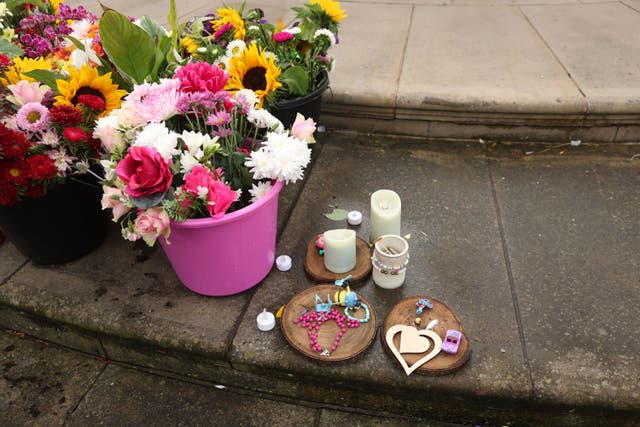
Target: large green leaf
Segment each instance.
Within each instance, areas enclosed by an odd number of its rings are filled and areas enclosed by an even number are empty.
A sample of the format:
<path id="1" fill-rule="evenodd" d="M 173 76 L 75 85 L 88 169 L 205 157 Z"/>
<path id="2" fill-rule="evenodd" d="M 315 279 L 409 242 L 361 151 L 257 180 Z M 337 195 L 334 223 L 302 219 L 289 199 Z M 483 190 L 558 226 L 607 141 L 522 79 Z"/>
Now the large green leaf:
<path id="1" fill-rule="evenodd" d="M 25 53 L 21 48 L 6 40 L 0 38 L 0 53 L 1 53 L 11 58 L 21 56 Z"/>
<path id="2" fill-rule="evenodd" d="M 121 72 L 126 75 L 135 83 L 142 83 L 151 72 L 155 61 L 155 47 L 152 37 L 145 31 L 131 22 L 127 17 L 113 10 L 107 10 L 100 19 L 100 35 L 103 48 L 111 61 Z"/>
<path id="3" fill-rule="evenodd" d="M 158 39 L 162 37 L 168 37 L 166 31 L 158 22 L 154 20 L 150 17 L 145 14 L 140 20 L 140 26 L 149 34 L 154 38 Z"/>
<path id="4" fill-rule="evenodd" d="M 283 83 L 291 94 L 299 96 L 305 95 L 307 93 L 309 86 L 309 79 L 307 74 L 302 67 L 298 66 L 294 66 L 289 68 L 280 75 L 278 80 Z"/>
<path id="5" fill-rule="evenodd" d="M 25 73 L 24 74 L 51 88 L 55 95 L 59 94 L 56 81 L 65 79 L 63 75 L 47 70 L 33 70 Z"/>

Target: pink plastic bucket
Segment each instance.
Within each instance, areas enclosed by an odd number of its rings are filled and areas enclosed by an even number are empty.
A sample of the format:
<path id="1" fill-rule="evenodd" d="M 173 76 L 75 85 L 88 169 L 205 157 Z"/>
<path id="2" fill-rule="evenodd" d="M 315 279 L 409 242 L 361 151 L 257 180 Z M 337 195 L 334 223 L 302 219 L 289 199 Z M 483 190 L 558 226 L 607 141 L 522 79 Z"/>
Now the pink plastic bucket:
<path id="1" fill-rule="evenodd" d="M 160 237 L 160 242 L 173 268 L 184 285 L 196 293 L 212 296 L 224 296 L 240 293 L 258 284 L 270 271 L 274 263 L 277 225 L 278 195 L 283 186 L 283 182 L 277 182 L 268 194 L 256 202 L 244 208 L 226 215 L 219 219 L 208 218 L 190 219 L 184 222 L 171 222 L 170 245 Z"/>

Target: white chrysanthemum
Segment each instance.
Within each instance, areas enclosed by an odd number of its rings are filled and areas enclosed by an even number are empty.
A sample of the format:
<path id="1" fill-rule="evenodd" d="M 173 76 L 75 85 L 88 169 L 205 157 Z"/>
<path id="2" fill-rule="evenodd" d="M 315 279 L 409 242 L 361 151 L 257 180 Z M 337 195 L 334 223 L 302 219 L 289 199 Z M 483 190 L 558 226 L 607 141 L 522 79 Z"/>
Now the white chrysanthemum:
<path id="1" fill-rule="evenodd" d="M 208 187 L 197 186 L 198 195 L 198 199 L 199 198 L 203 200 L 206 201 L 208 200 L 207 196 L 209 191 Z"/>
<path id="2" fill-rule="evenodd" d="M 336 42 L 336 40 L 335 36 L 330 30 L 323 28 L 317 30 L 314 34 L 313 38 L 314 40 L 319 37 L 326 37 L 329 39 L 331 47 L 335 46 Z"/>
<path id="3" fill-rule="evenodd" d="M 244 49 L 246 45 L 244 41 L 236 39 L 236 40 L 231 41 L 227 46 L 226 51 L 226 56 L 229 57 L 233 57 L 239 55 Z"/>
<path id="4" fill-rule="evenodd" d="M 275 179 L 279 181 L 291 182 L 295 182 L 303 177 L 303 172 L 310 160 L 311 156 L 311 151 L 305 143 L 285 133 L 268 132 L 266 140 L 260 149 L 251 153 L 251 158 L 246 161 L 245 165 L 250 167 L 255 179 Z"/>
<path id="5" fill-rule="evenodd" d="M 69 35 L 75 39 L 81 41 L 89 37 L 89 32 L 94 24 L 88 19 L 84 19 L 80 20 L 72 21 L 69 28 L 73 31 Z M 67 47 L 71 46 L 74 43 L 70 41 L 72 40 L 65 39 L 64 45 Z"/>
<path id="6" fill-rule="evenodd" d="M 237 100 L 238 97 L 244 97 L 244 98 L 254 110 L 256 106 L 257 106 L 260 100 L 253 90 L 249 89 L 242 89 L 240 90 L 235 92 L 234 96 Z"/>
<path id="7" fill-rule="evenodd" d="M 293 27 L 291 28 L 290 28 L 282 30 L 284 32 L 291 33 L 289 34 L 296 35 L 301 33 L 301 28 L 299 27 Z"/>
<path id="8" fill-rule="evenodd" d="M 230 56 L 225 55 L 220 57 L 219 57 L 214 61 L 214 65 L 218 66 L 218 67 L 227 72 L 230 68 Z"/>
<path id="9" fill-rule="evenodd" d="M 217 137 L 213 138 L 209 135 L 198 132 L 184 130 L 180 136 L 182 140 L 187 146 L 190 153 L 195 156 L 197 152 L 201 149 L 212 145 L 219 138 Z"/>
<path id="10" fill-rule="evenodd" d="M 68 61 L 71 65 L 77 69 L 80 69 L 84 65 L 88 63 L 95 65 L 102 64 L 99 58 L 92 48 L 92 40 L 86 39 L 82 41 L 84 47 L 83 49 L 77 48 L 73 50 Z"/>
<path id="11" fill-rule="evenodd" d="M 266 195 L 272 188 L 272 184 L 268 181 L 261 181 L 256 184 L 252 184 L 252 188 L 248 191 L 251 195 L 251 203 L 255 202 Z"/>
<path id="12" fill-rule="evenodd" d="M 252 26 L 247 27 L 247 31 L 259 31 L 260 29 L 259 27 L 255 25 L 250 25 Z"/>
<path id="13" fill-rule="evenodd" d="M 168 129 L 164 123 L 150 123 L 138 134 L 133 145 L 134 146 L 146 146 L 156 149 L 166 161 L 170 161 L 174 155 L 179 154 L 179 150 L 176 148 L 178 143 L 178 134 Z"/>
<path id="14" fill-rule="evenodd" d="M 254 125 L 259 128 L 266 128 L 270 130 L 281 134 L 284 130 L 284 125 L 274 116 L 265 109 L 252 109 L 247 115 L 247 120 Z"/>
<path id="15" fill-rule="evenodd" d="M 106 150 L 111 154 L 116 148 L 120 149 L 124 149 L 125 144 L 122 133 L 119 128 L 120 120 L 118 116 L 111 113 L 110 115 L 100 118 L 96 121 L 96 125 L 94 129 L 93 136 L 99 139 Z"/>
<path id="16" fill-rule="evenodd" d="M 183 152 L 180 159 L 180 163 L 181 167 L 180 170 L 182 173 L 187 174 L 191 172 L 194 166 L 200 164 L 198 160 L 191 154 L 188 152 Z"/>

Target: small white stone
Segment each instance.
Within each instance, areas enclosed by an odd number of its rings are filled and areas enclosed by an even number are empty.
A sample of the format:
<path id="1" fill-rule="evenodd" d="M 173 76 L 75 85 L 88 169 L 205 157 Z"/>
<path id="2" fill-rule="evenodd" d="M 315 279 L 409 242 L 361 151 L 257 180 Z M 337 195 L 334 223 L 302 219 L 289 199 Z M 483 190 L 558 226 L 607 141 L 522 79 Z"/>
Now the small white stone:
<path id="1" fill-rule="evenodd" d="M 291 258 L 287 255 L 282 255 L 276 258 L 276 268 L 280 271 L 286 271 L 290 270 L 292 266 L 292 262 Z"/>
<path id="2" fill-rule="evenodd" d="M 265 307 L 262 313 L 257 316 L 257 325 L 259 330 L 264 331 L 268 331 L 272 330 L 275 326 L 275 317 L 272 312 L 268 312 Z"/>
<path id="3" fill-rule="evenodd" d="M 347 216 L 347 220 L 350 225 L 360 225 L 362 221 L 362 213 L 358 211 L 350 211 Z"/>

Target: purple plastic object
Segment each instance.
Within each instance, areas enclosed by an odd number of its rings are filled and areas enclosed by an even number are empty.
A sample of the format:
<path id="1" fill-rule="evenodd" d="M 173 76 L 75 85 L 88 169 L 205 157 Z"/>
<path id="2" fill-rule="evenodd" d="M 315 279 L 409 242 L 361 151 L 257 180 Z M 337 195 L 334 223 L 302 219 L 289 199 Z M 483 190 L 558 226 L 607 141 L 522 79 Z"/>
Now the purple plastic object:
<path id="1" fill-rule="evenodd" d="M 233 212 L 219 219 L 208 218 L 190 219 L 184 222 L 171 222 L 171 234 L 169 238 L 170 245 L 161 237 L 160 242 L 177 275 L 185 286 L 196 293 L 212 296 L 224 296 L 240 293 L 258 284 L 269 272 L 274 265 L 278 207 L 278 195 L 284 184 L 280 182 L 276 182 L 270 192 L 258 201 L 238 211 Z"/>
<path id="2" fill-rule="evenodd" d="M 459 345 L 462 338 L 462 333 L 457 330 L 450 329 L 446 331 L 445 338 L 442 345 L 442 351 L 451 354 L 456 354 L 458 350 Z"/>

